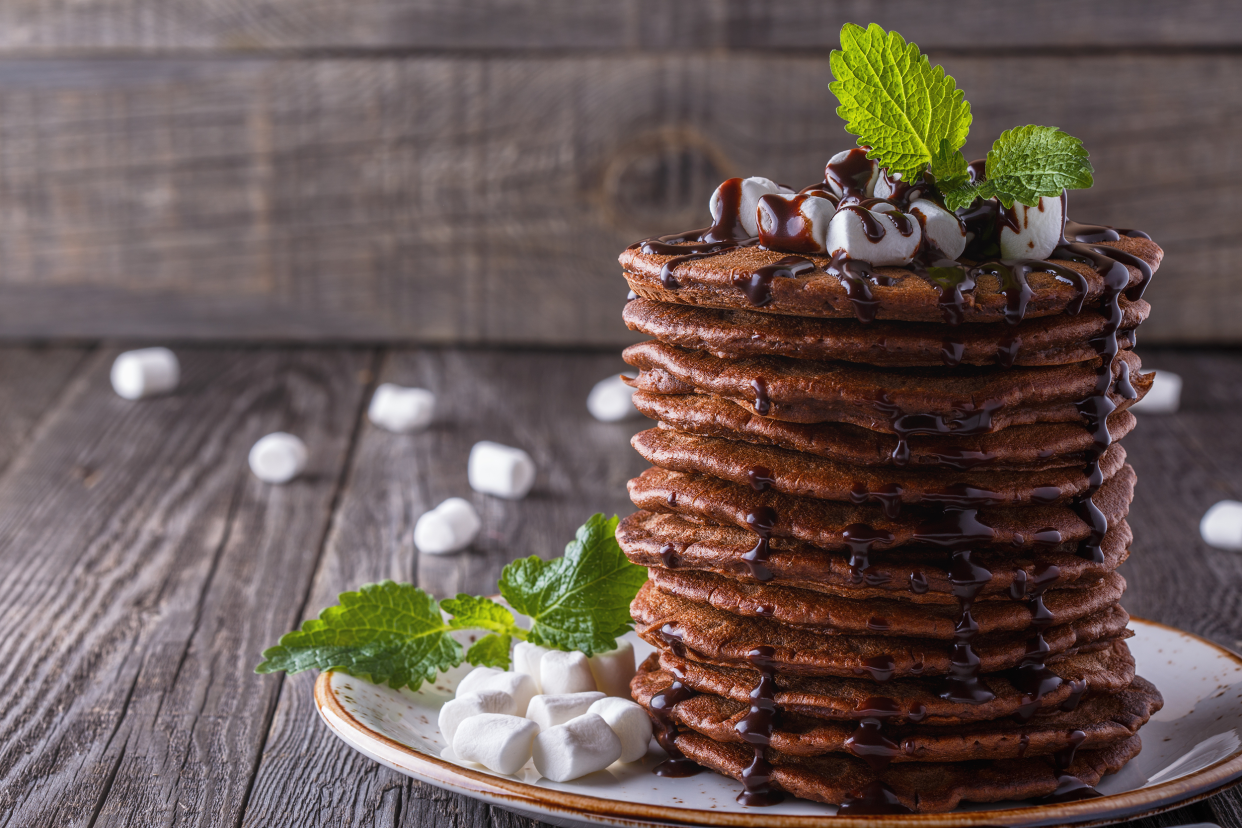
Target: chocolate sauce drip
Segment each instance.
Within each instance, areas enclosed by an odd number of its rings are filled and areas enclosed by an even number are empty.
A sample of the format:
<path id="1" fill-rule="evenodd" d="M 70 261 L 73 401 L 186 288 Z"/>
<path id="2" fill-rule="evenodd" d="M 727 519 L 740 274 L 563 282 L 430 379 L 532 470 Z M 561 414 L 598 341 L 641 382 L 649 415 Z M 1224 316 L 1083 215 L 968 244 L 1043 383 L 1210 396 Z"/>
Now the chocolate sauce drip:
<path id="1" fill-rule="evenodd" d="M 960 364 L 964 356 L 965 345 L 962 341 L 955 338 L 947 338 L 941 342 L 940 355 L 943 363 L 950 367 L 955 367 Z"/>
<path id="2" fill-rule="evenodd" d="M 1128 363 L 1122 362 L 1119 368 L 1118 377 L 1115 382 L 1114 389 L 1118 395 L 1127 400 L 1133 400 L 1137 398 L 1137 393 L 1132 384 L 1130 378 L 1130 369 Z"/>
<path id="3" fill-rule="evenodd" d="M 998 345 L 995 357 L 997 364 L 1006 369 L 1013 368 L 1022 345 L 1022 337 L 1014 332 L 1009 332 Z"/>
<path id="4" fill-rule="evenodd" d="M 825 183 L 834 185 L 844 196 L 859 199 L 865 197 L 866 188 L 874 169 L 874 162 L 866 158 L 866 149 L 856 148 L 848 151 L 841 161 L 827 163 L 825 170 Z"/>
<path id="5" fill-rule="evenodd" d="M 886 517 L 895 520 L 901 515 L 901 499 L 905 489 L 900 484 L 887 484 L 877 491 L 870 491 L 860 484 L 856 484 L 850 494 L 850 500 L 855 505 L 862 505 L 869 500 L 880 504 Z"/>
<path id="6" fill-rule="evenodd" d="M 992 460 L 996 457 L 995 452 L 985 452 L 957 449 L 945 449 L 940 452 L 932 453 L 928 455 L 940 464 L 956 470 L 967 470 Z"/>
<path id="7" fill-rule="evenodd" d="M 665 569 L 671 569 L 675 568 L 675 555 L 678 553 L 676 547 L 671 543 L 662 545 L 659 551 L 659 556 Z"/>
<path id="8" fill-rule="evenodd" d="M 1088 682 L 1085 678 L 1080 680 L 1072 680 L 1070 683 L 1070 696 L 1061 704 L 1060 709 L 1065 712 L 1072 712 L 1077 707 L 1088 688 Z"/>
<path id="9" fill-rule="evenodd" d="M 936 517 L 920 524 L 913 533 L 913 540 L 946 549 L 963 549 L 975 545 L 990 543 L 995 539 L 995 530 L 979 521 L 976 509 L 946 509 Z"/>
<path id="10" fill-rule="evenodd" d="M 827 181 L 816 184 L 810 185 L 799 190 L 798 195 L 812 195 L 827 199 L 835 206 L 840 202 L 840 198 L 836 193 L 832 191 Z"/>
<path id="11" fill-rule="evenodd" d="M 886 697 L 874 696 L 864 700 L 854 711 L 861 719 L 859 726 L 850 737 L 846 738 L 845 745 L 851 754 L 864 760 L 876 775 L 882 774 L 891 762 L 901 752 L 898 744 L 887 738 L 883 732 L 883 725 L 886 720 L 900 716 L 902 711 L 894 700 Z"/>
<path id="12" fill-rule="evenodd" d="M 1078 312 L 1086 295 L 1087 283 L 1081 275 L 1071 269 L 1047 261 L 1031 259 L 989 261 L 972 269 L 976 279 L 981 275 L 990 275 L 998 279 L 1000 290 L 1006 297 L 1005 321 L 1011 325 L 1017 325 L 1024 319 L 1029 301 L 1033 294 L 1027 278 L 1032 273 L 1052 274 L 1060 281 L 1074 285 L 1078 288 L 1076 296 L 1067 311 L 1073 314 Z"/>
<path id="13" fill-rule="evenodd" d="M 837 814 L 841 816 L 860 816 L 910 814 L 912 810 L 902 805 L 890 786 L 878 779 L 867 784 L 862 790 L 852 792 L 838 808 Z"/>
<path id="14" fill-rule="evenodd" d="M 890 193 L 886 200 L 895 204 L 900 208 L 905 208 L 914 202 L 921 199 L 930 199 L 940 203 L 936 187 L 921 175 L 915 183 L 908 183 L 899 178 L 892 178 L 888 173 L 887 169 L 881 168 L 879 175 L 885 181 Z"/>
<path id="15" fill-rule="evenodd" d="M 878 616 L 871 616 L 868 620 L 866 625 L 868 630 L 875 632 L 886 632 L 890 630 L 891 626 L 888 619 Z"/>
<path id="16" fill-rule="evenodd" d="M 748 275 L 739 274 L 733 277 L 733 284 L 741 289 L 751 303 L 758 307 L 764 307 L 772 301 L 772 281 L 777 278 L 794 278 L 806 275 L 814 271 L 816 267 L 815 263 L 800 256 L 788 256 L 774 263 L 760 268 Z"/>
<path id="17" fill-rule="evenodd" d="M 864 261 L 847 258 L 844 251 L 836 251 L 825 270 L 828 275 L 836 276 L 845 288 L 847 297 L 852 305 L 857 319 L 864 324 L 875 320 L 879 305 L 871 291 L 871 285 L 890 286 L 896 282 L 891 278 L 875 273 L 871 265 Z"/>
<path id="18" fill-rule="evenodd" d="M 958 549 L 953 552 L 949 575 L 952 590 L 959 603 L 959 615 L 955 625 L 953 649 L 948 674 L 939 693 L 940 698 L 973 704 L 982 704 L 994 698 L 994 694 L 979 677 L 980 661 L 971 645 L 980 628 L 971 613 L 973 603 L 979 592 L 992 578 L 992 573 L 972 560 L 972 552 L 968 549 Z"/>
<path id="19" fill-rule="evenodd" d="M 948 416 L 937 414 L 924 413 L 908 414 L 891 402 L 885 393 L 881 392 L 872 404 L 878 411 L 889 419 L 892 428 L 898 437 L 898 444 L 891 457 L 896 465 L 906 465 L 909 460 L 908 437 L 916 435 L 950 435 L 971 436 L 989 432 L 992 428 L 992 416 L 1002 405 L 1001 400 L 985 400 L 981 406 L 976 406 L 972 403 L 963 403 Z"/>
<path id="20" fill-rule="evenodd" d="M 859 675 L 868 674 L 875 681 L 883 683 L 892 679 L 895 674 L 896 666 L 895 660 L 890 655 L 880 655 L 864 659 L 861 665 L 854 668 L 854 672 Z"/>
<path id="21" fill-rule="evenodd" d="M 852 583 L 859 584 L 865 582 L 869 585 L 875 586 L 889 581 L 889 576 L 870 572 L 869 555 L 876 544 L 890 544 L 894 539 L 893 534 L 881 529 L 876 529 L 866 524 L 855 523 L 846 526 L 842 533 L 843 540 L 851 552 L 849 562 Z"/>
<path id="22" fill-rule="evenodd" d="M 775 510 L 767 506 L 758 506 L 748 513 L 746 519 L 747 523 L 759 539 L 755 546 L 741 558 L 754 579 L 764 582 L 774 579 L 774 574 L 765 565 L 770 556 L 770 540 L 772 531 L 779 517 Z"/>
<path id="23" fill-rule="evenodd" d="M 1067 746 L 1063 749 L 1056 752 L 1053 756 L 1054 762 L 1058 770 L 1064 770 L 1070 766 L 1075 758 L 1076 752 L 1079 747 L 1086 739 L 1086 733 L 1080 730 L 1074 730 L 1069 734 Z"/>
<path id="24" fill-rule="evenodd" d="M 922 570 L 914 569 L 909 576 L 909 585 L 910 591 L 916 594 L 925 594 L 930 588 L 929 582 Z"/>
<path id="25" fill-rule="evenodd" d="M 954 509 L 966 509 L 999 504 L 1004 502 L 1004 497 L 999 493 L 970 486 L 966 484 L 959 483 L 949 485 L 940 493 L 925 496 L 924 500 L 929 503 L 935 504 Z"/>
<path id="26" fill-rule="evenodd" d="M 754 406 L 755 412 L 761 415 L 766 415 L 770 412 L 771 406 L 771 402 L 768 392 L 766 381 L 762 378 L 755 378 L 751 384 L 755 395 Z"/>
<path id="27" fill-rule="evenodd" d="M 784 794 L 770 786 L 772 767 L 765 757 L 765 748 L 770 744 L 777 712 L 774 696 L 776 688 L 775 681 L 775 649 L 769 646 L 763 645 L 749 651 L 747 660 L 760 672 L 759 682 L 750 694 L 750 710 L 735 727 L 735 732 L 753 748 L 754 759 L 743 771 L 742 780 L 745 790 L 738 795 L 737 801 L 744 806 L 772 806 L 784 800 Z"/>
<path id="28" fill-rule="evenodd" d="M 1024 658 L 1010 676 L 1010 681 L 1023 696 L 1016 716 L 1023 722 L 1028 721 L 1038 710 L 1044 697 L 1058 690 L 1065 682 L 1048 669 L 1045 662 L 1051 650 L 1042 634 L 1055 623 L 1055 617 L 1045 604 L 1043 598 L 1044 592 L 1061 577 L 1059 567 L 1052 564 L 1041 564 L 1036 566 L 1030 576 L 1023 570 L 1016 570 L 1009 594 L 1015 600 L 1027 601 L 1031 612 L 1031 625 L 1036 632 L 1028 641 Z"/>
<path id="29" fill-rule="evenodd" d="M 857 206 L 873 214 L 883 214 L 890 220 L 898 233 L 904 237 L 909 237 L 914 231 L 916 224 L 914 219 L 901 210 L 900 206 L 890 199 L 870 198 L 860 202 Z M 891 210 L 875 210 L 874 208 L 884 205 L 896 208 Z M 871 241 L 878 241 L 878 239 L 871 239 L 870 234 L 863 230 Z"/>
<path id="30" fill-rule="evenodd" d="M 775 481 L 770 470 L 765 466 L 759 464 L 748 469 L 747 475 L 749 484 L 754 491 L 759 492 L 764 492 L 771 488 Z"/>
<path id="31" fill-rule="evenodd" d="M 807 199 L 822 197 L 819 193 L 801 193 L 792 197 L 781 195 L 765 195 L 760 198 L 757 207 L 757 215 L 761 243 L 765 248 L 796 253 L 813 253 L 822 252 L 820 244 L 812 234 L 812 224 L 807 220 L 802 211 Z"/>
<path id="32" fill-rule="evenodd" d="M 939 293 L 938 306 L 946 323 L 955 326 L 964 322 L 965 304 L 964 292 L 972 291 L 976 287 L 974 270 L 963 266 L 952 260 L 942 259 L 929 264 L 917 262 L 911 264 L 910 268 L 921 278 L 930 283 Z"/>
<path id="33" fill-rule="evenodd" d="M 749 237 L 742 225 L 740 213 L 743 181 L 741 178 L 731 178 L 722 183 L 719 188 L 720 200 L 718 204 L 719 212 L 714 222 L 701 236 L 699 240 L 709 242 L 738 241 Z"/>
<path id="34" fill-rule="evenodd" d="M 1018 752 L 1018 758 L 1023 758 L 1029 746 L 1030 738 L 1028 734 L 1022 734 L 1020 738 Z"/>
<path id="35" fill-rule="evenodd" d="M 673 670 L 674 681 L 665 689 L 654 694 L 649 704 L 649 708 L 655 725 L 655 736 L 658 743 L 668 755 L 667 759 L 656 766 L 652 772 L 659 776 L 673 778 L 693 776 L 703 769 L 685 756 L 675 743 L 677 730 L 672 710 L 675 705 L 696 695 L 681 680 L 685 677 L 679 670 Z"/>
<path id="36" fill-rule="evenodd" d="M 1057 788 L 1053 793 L 1035 800 L 1038 804 L 1055 804 L 1082 800 L 1103 796 L 1096 789 L 1072 774 L 1058 772 L 1057 776 L 1058 784 Z"/>

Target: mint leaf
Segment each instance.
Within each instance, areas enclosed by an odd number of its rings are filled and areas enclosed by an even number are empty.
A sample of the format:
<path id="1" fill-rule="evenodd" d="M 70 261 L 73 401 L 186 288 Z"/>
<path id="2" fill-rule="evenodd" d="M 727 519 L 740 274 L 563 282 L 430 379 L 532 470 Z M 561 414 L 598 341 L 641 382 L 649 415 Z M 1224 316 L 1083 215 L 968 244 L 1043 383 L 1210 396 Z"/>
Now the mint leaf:
<path id="1" fill-rule="evenodd" d="M 980 195 L 986 198 L 994 195 L 1007 207 L 1011 207 L 1015 201 L 1027 205 L 1035 205 L 1039 198 L 1059 196 L 1063 189 L 1087 188 L 1093 185 L 1093 169 L 1081 141 L 1053 127 L 1029 125 L 1004 131 L 987 155 L 986 180 L 980 188 Z"/>
<path id="2" fill-rule="evenodd" d="M 256 672 L 265 673 L 281 671 L 296 672 L 311 668 L 326 670 L 337 669 L 379 684 L 387 683 L 395 689 L 406 685 L 416 690 L 423 681 L 433 681 L 437 673 L 459 665 L 462 660 L 461 646 L 447 634 L 450 628 L 443 619 L 435 599 L 413 585 L 387 581 L 365 585 L 359 591 L 341 593 L 338 605 L 323 610 L 318 618 L 305 621 L 300 630 L 283 635 L 278 645 L 265 651 Z"/>
<path id="3" fill-rule="evenodd" d="M 488 598 L 459 594 L 454 598 L 441 601 L 441 609 L 453 616 L 449 623 L 453 629 L 483 629 L 503 635 L 511 635 L 523 632 L 518 629 L 512 611 Z"/>
<path id="4" fill-rule="evenodd" d="M 897 32 L 886 32 L 874 23 L 865 30 L 854 24 L 845 24 L 841 31 L 841 49 L 831 52 L 830 63 L 835 80 L 829 87 L 841 103 L 836 113 L 847 122 L 846 131 L 858 137 L 858 145 L 870 148 L 868 156 L 909 182 L 924 171 L 945 140 L 954 152 L 964 145 L 971 121 L 970 105 L 941 66 L 932 67 L 915 44 L 906 42 Z"/>
<path id="5" fill-rule="evenodd" d="M 617 637 L 633 627 L 628 606 L 646 579 L 646 569 L 630 563 L 615 540 L 618 517 L 608 519 L 597 513 L 580 527 L 574 540 L 569 543 L 562 558 L 546 562 L 535 556 L 514 561 L 504 568 L 499 584 L 500 593 L 515 610 L 530 617 L 533 623 L 526 640 L 539 645 L 568 650 L 581 650 L 589 656 L 615 648 Z"/>
<path id="6" fill-rule="evenodd" d="M 959 149 L 952 147 L 949 139 L 942 139 L 938 149 L 933 155 L 930 164 L 930 170 L 938 185 L 946 185 L 951 187 L 969 183 L 969 175 L 968 164 L 964 156 Z"/>
<path id="7" fill-rule="evenodd" d="M 473 665 L 494 667 L 507 670 L 510 665 L 510 649 L 513 638 L 509 635 L 489 634 L 473 644 L 466 653 L 466 661 Z"/>

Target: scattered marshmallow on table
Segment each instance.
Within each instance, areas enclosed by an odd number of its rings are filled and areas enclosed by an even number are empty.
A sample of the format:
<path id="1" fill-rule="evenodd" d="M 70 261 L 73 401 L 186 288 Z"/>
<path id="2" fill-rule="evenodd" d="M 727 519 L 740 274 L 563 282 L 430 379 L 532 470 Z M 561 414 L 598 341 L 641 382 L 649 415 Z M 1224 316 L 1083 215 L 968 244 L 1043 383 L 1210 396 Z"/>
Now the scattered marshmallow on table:
<path id="1" fill-rule="evenodd" d="M 626 699 L 630 699 L 630 682 L 636 672 L 636 664 L 633 646 L 627 641 L 620 641 L 614 650 L 596 654 L 588 660 L 588 665 L 594 680 L 596 688 L 607 695 Z"/>
<path id="2" fill-rule="evenodd" d="M 550 651 L 548 648 L 522 641 L 515 644 L 513 658 L 514 671 L 530 675 L 534 681 L 537 691 L 543 693 L 540 672 L 540 663 L 543 656 Z"/>
<path id="3" fill-rule="evenodd" d="M 1183 380 L 1179 375 L 1168 371 L 1156 370 L 1152 386 L 1143 398 L 1131 406 L 1130 411 L 1149 414 L 1174 413 L 1179 409 Z"/>
<path id="4" fill-rule="evenodd" d="M 530 701 L 526 716 L 544 729 L 560 725 L 586 713 L 593 704 L 606 696 L 598 691 L 590 691 L 567 694 L 543 694 L 534 696 Z"/>
<path id="5" fill-rule="evenodd" d="M 1234 551 L 1242 551 L 1242 503 L 1230 500 L 1225 500 L 1215 504 L 1207 510 L 1200 522 L 1200 530 L 1203 540 L 1213 547 Z"/>
<path id="6" fill-rule="evenodd" d="M 255 443 L 249 454 L 249 465 L 255 476 L 267 483 L 282 484 L 292 480 L 304 471 L 308 458 L 308 450 L 303 441 L 296 436 L 283 432 L 276 432 L 263 437 Z"/>
<path id="7" fill-rule="evenodd" d="M 595 691 L 597 687 L 587 658 L 583 653 L 576 651 L 569 652 L 554 650 L 544 653 L 539 663 L 541 692 L 552 694 L 562 694 Z"/>
<path id="8" fill-rule="evenodd" d="M 587 409 L 594 418 L 602 422 L 618 422 L 638 415 L 638 411 L 633 404 L 632 398 L 636 390 L 625 383 L 621 375 L 614 375 L 598 382 L 591 390 L 587 399 Z"/>
<path id="9" fill-rule="evenodd" d="M 521 673 L 510 672 L 488 667 L 479 667 L 469 673 L 459 682 L 456 692 L 457 696 L 462 696 L 496 690 L 507 693 L 514 699 L 516 716 L 525 716 L 531 700 L 536 694 L 536 686 L 531 676 Z"/>
<path id="10" fill-rule="evenodd" d="M 368 410 L 368 416 L 372 423 L 389 431 L 401 433 L 424 429 L 429 425 L 433 417 L 435 404 L 435 395 L 426 389 L 405 387 L 390 383 L 383 383 L 376 389 Z"/>
<path id="11" fill-rule="evenodd" d="M 483 713 L 466 719 L 459 724 L 452 742 L 453 751 L 459 759 L 478 763 L 497 773 L 514 775 L 532 756 L 534 742 L 539 731 L 538 725 L 529 720 L 515 716 L 491 713 Z"/>
<path id="12" fill-rule="evenodd" d="M 488 441 L 480 441 L 473 446 L 468 461 L 468 477 L 471 487 L 476 491 L 510 499 L 521 499 L 529 492 L 534 482 L 536 471 L 534 463 L 530 456 L 523 450 Z"/>
<path id="13" fill-rule="evenodd" d="M 516 715 L 516 706 L 512 696 L 500 690 L 483 690 L 455 697 L 442 705 L 438 719 L 439 727 L 446 740 L 447 744 L 452 745 L 456 732 L 464 720 L 482 714 L 491 714 Z"/>
<path id="14" fill-rule="evenodd" d="M 172 351 L 163 347 L 153 347 L 123 352 L 116 357 L 111 369 L 111 384 L 118 395 L 130 401 L 167 393 L 173 391 L 179 383 L 180 371 L 178 359 Z"/>
<path id="15" fill-rule="evenodd" d="M 622 746 L 620 761 L 625 762 L 637 761 L 646 755 L 653 732 L 651 718 L 642 706 L 627 699 L 608 697 L 592 703 L 587 712 L 601 716 L 619 738 Z"/>
<path id="16" fill-rule="evenodd" d="M 622 753 L 621 741 L 604 719 L 597 714 L 587 713 L 561 725 L 542 730 L 535 738 L 532 754 L 536 770 L 545 777 L 556 782 L 564 782 L 604 769 L 620 758 Z"/>
<path id="17" fill-rule="evenodd" d="M 463 498 L 449 498 L 433 509 L 421 515 L 415 526 L 413 540 L 420 552 L 431 554 L 445 554 L 458 551 L 470 545 L 477 536 L 481 526 L 481 520 L 473 505 Z"/>

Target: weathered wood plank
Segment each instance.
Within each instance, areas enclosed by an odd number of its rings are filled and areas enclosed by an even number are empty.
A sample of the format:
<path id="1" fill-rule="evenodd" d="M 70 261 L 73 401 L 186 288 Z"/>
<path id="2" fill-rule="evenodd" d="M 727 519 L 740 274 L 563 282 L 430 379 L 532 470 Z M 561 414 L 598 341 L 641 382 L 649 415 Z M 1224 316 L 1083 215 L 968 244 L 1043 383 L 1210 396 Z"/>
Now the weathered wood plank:
<path id="1" fill-rule="evenodd" d="M 708 194 L 728 174 L 763 174 L 798 185 L 819 179 L 827 156 L 850 143 L 833 111 L 826 58 L 748 53 L 603 57 L 227 60 L 0 61 L 0 336 L 122 336 L 198 338 L 397 340 L 458 343 L 619 344 L 633 340 L 620 321 L 621 282 L 615 256 L 634 239 L 703 224 Z M 1071 196 L 1074 216 L 1145 228 L 1170 251 L 1150 294 L 1158 309 L 1143 334 L 1148 341 L 1242 340 L 1242 294 L 1231 288 L 1235 217 L 1242 208 L 1242 156 L 1232 150 L 1242 114 L 1240 55 L 1065 57 L 1023 53 L 1010 56 L 944 58 L 974 105 L 973 154 L 980 154 L 999 131 L 1021 122 L 1052 123 L 1084 139 L 1097 166 L 1096 189 Z"/>
<path id="2" fill-rule="evenodd" d="M 5 468 L 28 442 L 39 424 L 51 408 L 90 351 L 86 346 L 13 346 L 0 348 L 0 471 Z"/>
<path id="3" fill-rule="evenodd" d="M 397 351 L 388 359 L 380 379 L 431 388 L 438 396 L 436 423 L 426 433 L 396 436 L 366 424 L 305 613 L 310 618 L 343 591 L 381 578 L 415 581 L 441 598 L 462 591 L 492 594 L 502 565 L 519 556 L 558 556 L 578 525 L 594 512 L 629 513 L 624 482 L 646 466 L 627 442 L 646 420 L 615 424 L 597 423 L 585 411 L 585 397 L 593 382 L 625 367 L 615 355 L 520 352 Z M 528 821 L 419 784 L 379 766 L 348 748 L 321 725 L 312 702 L 313 674 L 286 677 L 243 824 L 321 826 L 369 824 L 459 826 L 532 824 Z M 518 503 L 471 493 L 466 480 L 466 460 L 471 445 L 481 438 L 526 448 L 538 463 L 539 474 L 532 494 Z M 451 556 L 419 556 L 410 539 L 417 517 L 449 495 L 470 497 L 485 521 L 480 538 L 471 550 Z"/>
<path id="4" fill-rule="evenodd" d="M 0 822 L 11 825 L 236 824 L 275 701 L 275 687 L 252 673 L 258 651 L 297 618 L 303 606 L 354 431 L 371 356 L 362 350 L 181 350 L 183 385 L 174 396 L 135 403 L 116 398 L 107 383 L 112 351 L 96 354 L 22 457 L 0 477 L 0 545 L 7 563 L 0 571 L 0 677 L 8 693 L 0 726 Z M 246 469 L 246 453 L 256 437 L 279 428 L 299 433 L 313 453 L 307 475 L 282 488 L 261 484 Z"/>
<path id="5" fill-rule="evenodd" d="M 1153 0 L 1110 0 L 1088 4 L 1066 0 L 1039 0 L 1018 5 L 969 0 L 954 3 L 950 13 L 943 4 L 898 0 L 894 2 L 707 0 L 674 3 L 622 0 L 604 3 L 567 0 L 514 0 L 482 2 L 367 0 L 363 2 L 276 0 L 248 2 L 169 0 L 155 7 L 132 0 L 87 0 L 70 4 L 17 0 L 0 5 L 0 50 L 63 53 L 67 50 L 145 50 L 196 49 L 236 52 L 270 49 L 353 48 L 357 49 L 656 50 L 674 48 L 819 48 L 835 43 L 842 22 L 875 22 L 914 38 L 926 49 L 995 49 L 1007 46 L 1089 49 L 1238 44 L 1237 8 L 1220 0 L 1193 0 L 1173 6 Z"/>

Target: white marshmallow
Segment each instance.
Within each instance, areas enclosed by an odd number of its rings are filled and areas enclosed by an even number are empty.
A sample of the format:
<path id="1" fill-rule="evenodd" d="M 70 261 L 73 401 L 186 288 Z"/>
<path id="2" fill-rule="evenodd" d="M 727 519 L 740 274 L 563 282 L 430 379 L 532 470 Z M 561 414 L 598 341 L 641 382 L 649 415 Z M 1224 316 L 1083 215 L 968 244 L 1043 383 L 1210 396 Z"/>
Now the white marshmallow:
<path id="1" fill-rule="evenodd" d="M 1180 395 L 1183 383 L 1180 376 L 1169 371 L 1157 370 L 1151 387 L 1145 396 L 1131 407 L 1130 411 L 1148 414 L 1174 413 L 1178 410 L 1180 403 Z"/>
<path id="2" fill-rule="evenodd" d="M 752 237 L 758 235 L 757 212 L 757 204 L 763 195 L 793 192 L 766 178 L 760 177 L 751 177 L 742 180 L 739 204 L 739 222 L 747 234 Z M 715 190 L 708 205 L 714 222 L 719 219 L 721 207 L 721 190 L 729 182 L 725 182 Z"/>
<path id="3" fill-rule="evenodd" d="M 413 540 L 420 552 L 431 554 L 444 554 L 458 551 L 467 547 L 473 542 L 481 527 L 481 520 L 473 505 L 463 498 L 449 498 L 433 509 L 420 516 L 414 530 Z"/>
<path id="4" fill-rule="evenodd" d="M 803 228 L 791 227 L 780 219 L 769 204 L 768 199 L 780 199 L 791 202 L 801 194 L 776 194 L 765 197 L 758 205 L 758 231 L 761 243 L 773 249 L 787 249 L 793 241 L 800 252 L 813 253 L 827 253 L 827 242 L 830 224 L 836 211 L 836 205 L 826 198 L 811 195 L 802 197 L 798 205 L 798 213 L 802 220 Z M 791 230 L 798 235 L 790 236 Z M 815 249 L 808 249 L 813 244 Z"/>
<path id="5" fill-rule="evenodd" d="M 531 676 L 521 673 L 510 672 L 488 667 L 479 667 L 467 674 L 459 683 L 456 691 L 458 696 L 462 696 L 490 691 L 499 691 L 509 694 L 514 700 L 516 716 L 525 716 L 531 700 L 536 694 L 535 684 Z"/>
<path id="6" fill-rule="evenodd" d="M 604 769 L 620 758 L 622 751 L 621 741 L 600 715 L 588 713 L 563 724 L 541 731 L 535 739 L 532 754 L 536 770 L 545 777 L 556 782 L 564 782 Z"/>
<path id="7" fill-rule="evenodd" d="M 538 726 L 529 720 L 515 716 L 489 713 L 485 713 L 463 720 L 458 728 L 452 743 L 453 750 L 459 759 L 478 763 L 495 772 L 508 775 L 514 774 L 531 759 L 535 738 L 539 732 Z"/>
<path id="8" fill-rule="evenodd" d="M 521 499 L 529 492 L 535 480 L 536 468 L 532 458 L 523 450 L 488 441 L 480 441 L 473 446 L 468 461 L 468 479 L 472 488 L 477 491 L 509 499 Z"/>
<path id="9" fill-rule="evenodd" d="M 901 179 L 894 179 L 889 177 L 886 170 L 878 170 L 872 189 L 872 197 L 888 199 L 894 194 L 896 188 L 892 185 Z"/>
<path id="10" fill-rule="evenodd" d="M 124 352 L 117 356 L 111 368 L 111 384 L 118 395 L 130 401 L 171 392 L 179 384 L 180 372 L 178 359 L 172 351 L 162 346 Z"/>
<path id="11" fill-rule="evenodd" d="M 544 729 L 560 725 L 586 713 L 592 704 L 606 697 L 603 693 L 595 691 L 567 694 L 543 694 L 534 696 L 530 701 L 526 716 Z"/>
<path id="12" fill-rule="evenodd" d="M 825 179 L 832 191 L 839 197 L 845 196 L 844 191 L 829 170 L 833 165 L 844 163 L 850 155 L 856 155 L 856 162 L 868 165 L 870 169 L 870 176 L 863 190 L 861 198 L 880 197 L 887 197 L 888 193 L 881 195 L 876 191 L 880 184 L 881 179 L 879 164 L 874 160 L 865 158 L 867 150 L 861 147 L 842 151 L 832 156 L 829 160 L 825 170 Z M 858 155 L 865 157 L 857 159 Z"/>
<path id="13" fill-rule="evenodd" d="M 921 223 L 925 243 L 932 243 L 950 259 L 957 259 L 965 249 L 967 242 L 966 230 L 964 224 L 954 213 L 927 199 L 919 199 L 912 203 L 909 209 L 910 213 L 916 216 Z"/>
<path id="14" fill-rule="evenodd" d="M 308 458 L 308 451 L 305 443 L 296 436 L 283 432 L 276 432 L 265 436 L 255 443 L 249 454 L 248 463 L 255 476 L 267 483 L 280 484 L 288 482 L 296 477 L 305 469 Z"/>
<path id="15" fill-rule="evenodd" d="M 434 414 L 435 394 L 425 389 L 404 387 L 390 383 L 384 383 L 376 389 L 368 410 L 368 416 L 372 423 L 389 431 L 400 433 L 424 429 L 430 424 Z"/>
<path id="16" fill-rule="evenodd" d="M 610 697 L 594 702 L 587 711 L 602 717 L 620 740 L 622 747 L 620 761 L 625 762 L 637 761 L 646 755 L 653 732 L 651 718 L 643 707 L 630 700 Z"/>
<path id="17" fill-rule="evenodd" d="M 836 212 L 831 221 L 826 244 L 827 252 L 834 254 L 841 250 L 850 258 L 867 262 L 876 266 L 895 266 L 909 263 L 917 251 L 922 238 L 920 225 L 915 217 L 906 216 L 912 228 L 909 236 L 902 235 L 898 228 L 897 219 L 887 214 L 900 211 L 893 205 L 880 202 L 867 211 L 885 231 L 884 236 L 875 242 L 870 241 L 864 231 L 863 219 L 854 210 L 867 210 L 862 207 L 843 209 Z"/>
<path id="18" fill-rule="evenodd" d="M 1002 259 L 1047 259 L 1061 239 L 1062 205 L 1059 197 L 1041 197 L 1037 205 L 1031 206 L 1015 203 L 1012 209 L 1007 211 L 1016 221 L 1021 230 L 1016 233 L 1005 224 L 1001 224 L 1000 247 Z"/>
<path id="19" fill-rule="evenodd" d="M 452 745 L 456 732 L 463 721 L 476 715 L 491 714 L 516 715 L 516 708 L 513 698 L 507 693 L 497 690 L 488 690 L 458 696 L 444 703 L 441 708 L 438 719 L 439 727 L 446 740 L 446 744 Z"/>
<path id="20" fill-rule="evenodd" d="M 539 666 L 542 691 L 549 694 L 564 694 L 594 691 L 597 687 L 586 656 L 578 651 L 570 652 L 551 650 L 542 656 Z"/>
<path id="21" fill-rule="evenodd" d="M 1205 514 L 1200 523 L 1200 530 L 1203 540 L 1213 547 L 1234 551 L 1242 551 L 1242 503 L 1230 500 L 1215 503 Z"/>
<path id="22" fill-rule="evenodd" d="M 636 672 L 636 661 L 632 643 L 623 640 L 619 642 L 617 647 L 610 651 L 596 654 L 587 661 L 597 689 L 611 696 L 627 699 L 631 698 L 630 683 Z"/>
<path id="23" fill-rule="evenodd" d="M 513 656 L 514 672 L 523 673 L 531 676 L 535 684 L 537 692 L 543 693 L 540 673 L 540 663 L 543 656 L 550 651 L 549 648 L 544 647 L 527 642 L 519 642 L 515 645 Z"/>
<path id="24" fill-rule="evenodd" d="M 638 415 L 638 410 L 633 406 L 632 398 L 636 390 L 625 383 L 619 374 L 600 381 L 591 390 L 587 399 L 587 409 L 594 418 L 603 422 L 617 422 Z"/>

